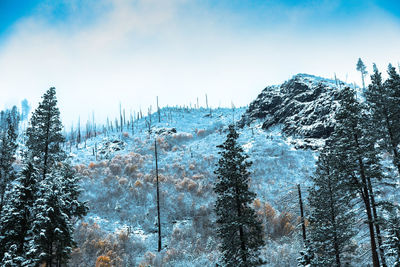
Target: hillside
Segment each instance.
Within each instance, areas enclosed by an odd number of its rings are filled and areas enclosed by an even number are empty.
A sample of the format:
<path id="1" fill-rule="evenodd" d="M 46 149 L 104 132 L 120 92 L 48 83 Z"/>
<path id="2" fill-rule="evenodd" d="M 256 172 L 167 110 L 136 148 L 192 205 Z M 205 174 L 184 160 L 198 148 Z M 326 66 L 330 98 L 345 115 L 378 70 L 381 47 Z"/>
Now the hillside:
<path id="1" fill-rule="evenodd" d="M 88 202 L 91 212 L 77 225 L 76 238 L 79 248 L 73 254 L 72 266 L 93 266 L 98 256 L 107 256 L 118 266 L 148 266 L 186 266 L 190 263 L 195 266 L 211 266 L 217 261 L 218 253 L 214 230 L 213 204 L 215 197 L 212 189 L 215 177 L 213 173 L 218 157 L 217 146 L 225 140 L 227 125 L 244 114 L 245 109 L 219 109 L 213 110 L 195 109 L 166 108 L 161 110 L 161 122 L 158 123 L 157 113 L 152 115 L 152 132 L 148 133 L 145 118 L 135 122 L 134 133 L 128 128 L 121 133 L 104 133 L 87 141 L 86 146 L 82 143 L 77 147 L 72 147 L 70 156 L 82 178 L 83 193 L 82 198 Z M 300 247 L 296 230 L 298 213 L 295 185 L 301 181 L 302 185 L 313 172 L 316 153 L 310 150 L 298 150 L 281 136 L 281 126 L 272 127 L 265 131 L 260 124 L 253 124 L 240 130 L 240 141 L 253 162 L 251 181 L 251 187 L 257 194 L 257 199 L 254 204 L 268 234 L 271 238 L 264 255 L 268 257 L 272 265 L 283 260 L 289 265 L 294 266 Z M 161 219 L 164 249 L 161 254 L 156 253 L 157 240 L 156 227 L 154 138 L 158 143 L 161 195 Z M 97 149 L 97 159 L 93 153 Z"/>

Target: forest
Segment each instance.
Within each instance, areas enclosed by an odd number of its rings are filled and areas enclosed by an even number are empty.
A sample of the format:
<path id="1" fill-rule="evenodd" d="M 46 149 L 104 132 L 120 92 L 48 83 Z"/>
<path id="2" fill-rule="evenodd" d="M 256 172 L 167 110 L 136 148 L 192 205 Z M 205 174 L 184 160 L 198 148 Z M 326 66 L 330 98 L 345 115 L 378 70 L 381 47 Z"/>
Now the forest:
<path id="1" fill-rule="evenodd" d="M 298 133 L 294 136 L 284 133 L 281 120 L 264 130 L 262 126 L 265 113 L 257 110 L 258 118 L 251 122 L 240 123 L 256 104 L 241 108 L 211 108 L 206 97 L 204 107 L 198 103 L 193 106 L 159 108 L 157 103 L 155 113 L 150 106 L 145 116 L 141 111 L 127 115 L 124 108 L 119 107 L 119 117 L 97 124 L 93 116 L 83 127 L 79 121 L 67 131 L 61 122 L 55 88 L 51 87 L 43 94 L 41 102 L 31 113 L 28 100 L 22 101 L 20 109 L 16 106 L 0 112 L 0 257 L 2 266 L 265 266 L 400 266 L 400 177 L 400 73 L 389 63 L 386 80 L 374 64 L 370 78 L 371 82 L 366 85 L 363 79 L 368 75 L 365 64 L 359 59 L 357 66 L 363 81 L 362 88 L 336 81 L 299 76 L 297 82 L 307 79 L 313 80 L 316 88 L 330 91 L 336 108 L 325 114 L 335 123 L 332 131 L 319 139 L 315 146 L 296 146 L 292 138 L 301 140 L 305 137 Z"/>

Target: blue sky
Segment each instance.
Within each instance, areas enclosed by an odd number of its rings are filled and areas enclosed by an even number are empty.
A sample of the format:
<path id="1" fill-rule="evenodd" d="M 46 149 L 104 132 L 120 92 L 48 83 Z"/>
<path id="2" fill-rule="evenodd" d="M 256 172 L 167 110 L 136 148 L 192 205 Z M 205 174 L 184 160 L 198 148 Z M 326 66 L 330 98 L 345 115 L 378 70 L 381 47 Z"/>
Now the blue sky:
<path id="1" fill-rule="evenodd" d="M 332 0 L 288 1 L 264 0 L 248 1 L 226 0 L 53 0 L 0 0 L 0 89 L 0 109 L 18 102 L 26 97 L 35 105 L 48 86 L 56 86 L 63 117 L 66 123 L 88 116 L 95 109 L 98 119 L 118 113 L 119 101 L 128 109 L 137 110 L 153 105 L 158 95 L 162 105 L 188 105 L 208 94 L 212 106 L 248 105 L 266 85 L 281 83 L 297 73 L 308 73 L 330 78 L 335 75 L 348 82 L 360 83 L 359 75 L 355 69 L 355 63 L 360 56 L 371 71 L 374 61 L 384 73 L 388 62 L 396 65 L 400 60 L 398 50 L 400 46 L 400 6 L 395 1 L 351 0 L 344 1 Z"/>
<path id="2" fill-rule="evenodd" d="M 197 8 L 198 6 L 208 9 L 209 12 L 230 13 L 235 14 L 242 19 L 242 23 L 249 27 L 264 27 L 271 23 L 279 23 L 282 19 L 282 12 L 276 12 L 276 10 L 289 9 L 314 9 L 314 13 L 303 21 L 311 25 L 318 22 L 324 25 L 336 24 L 340 20 L 344 20 L 349 23 L 353 20 L 361 16 L 371 15 L 378 9 L 387 13 L 395 18 L 400 19 L 400 6 L 398 1 L 378 0 L 364 0 L 322 1 L 311 0 L 307 1 L 285 0 L 286 1 L 266 0 L 255 0 L 251 1 L 239 0 L 222 0 L 218 1 L 212 0 L 189 1 Z M 19 20 L 34 15 L 38 15 L 47 16 L 50 23 L 67 21 L 75 16 L 90 15 L 89 10 L 91 6 L 86 3 L 92 1 L 74 0 L 69 1 L 61 0 L 26 0 L 22 1 L 8 0 L 0 0 L 0 33 L 3 34 L 9 30 Z M 72 6 L 69 2 L 73 2 Z"/>

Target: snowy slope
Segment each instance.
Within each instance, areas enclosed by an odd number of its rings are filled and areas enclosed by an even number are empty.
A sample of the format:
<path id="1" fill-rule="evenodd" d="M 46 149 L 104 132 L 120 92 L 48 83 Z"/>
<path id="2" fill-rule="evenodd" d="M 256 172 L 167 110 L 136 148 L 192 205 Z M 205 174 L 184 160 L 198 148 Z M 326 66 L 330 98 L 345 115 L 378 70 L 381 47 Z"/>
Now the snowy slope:
<path id="1" fill-rule="evenodd" d="M 244 114 L 245 108 L 211 110 L 195 109 L 165 108 L 161 110 L 161 120 L 159 124 L 157 114 L 152 115 L 152 134 L 148 133 L 146 122 L 150 118 L 144 118 L 135 122 L 133 134 L 131 128 L 119 133 L 103 133 L 79 146 L 71 149 L 71 158 L 82 177 L 83 199 L 89 202 L 90 212 L 77 227 L 76 236 L 80 249 L 74 252 L 72 264 L 83 266 L 94 263 L 99 255 L 108 255 L 115 264 L 122 266 L 137 266 L 141 263 L 162 266 L 213 266 L 219 257 L 215 240 L 214 225 L 213 204 L 215 197 L 212 190 L 215 177 L 213 172 L 218 159 L 218 151 L 216 147 L 226 139 L 226 130 L 228 125 Z M 295 263 L 299 244 L 297 234 L 293 234 L 297 221 L 297 200 L 294 187 L 296 183 L 307 184 L 307 178 L 313 171 L 317 153 L 311 150 L 298 150 L 281 135 L 282 124 L 272 127 L 265 131 L 260 124 L 254 123 L 249 127 L 240 128 L 240 141 L 253 162 L 251 181 L 251 187 L 257 193 L 258 199 L 254 204 L 261 218 L 267 226 L 266 231 L 274 238 L 269 248 L 277 248 L 265 252 L 273 265 L 273 259 L 279 262 L 284 256 L 290 265 Z M 158 145 L 161 198 L 161 216 L 164 251 L 157 253 L 154 140 L 156 139 Z M 291 238 L 290 242 L 280 243 L 282 238 Z"/>

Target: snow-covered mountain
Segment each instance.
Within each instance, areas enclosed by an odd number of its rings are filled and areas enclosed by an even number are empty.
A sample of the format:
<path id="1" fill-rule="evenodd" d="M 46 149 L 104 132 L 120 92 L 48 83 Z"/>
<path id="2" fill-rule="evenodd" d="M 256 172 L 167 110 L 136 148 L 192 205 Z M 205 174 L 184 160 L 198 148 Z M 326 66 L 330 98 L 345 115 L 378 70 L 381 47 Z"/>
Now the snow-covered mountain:
<path id="1" fill-rule="evenodd" d="M 331 134 L 334 128 L 334 115 L 338 107 L 338 89 L 346 85 L 343 82 L 327 79 L 306 74 L 297 74 L 291 79 L 281 85 L 267 86 L 249 106 L 239 123 L 242 127 L 256 121 L 262 123 L 262 128 L 267 129 L 275 125 L 283 125 L 282 132 L 291 136 L 301 142 L 296 142 L 298 146 L 309 146 L 314 147 L 323 144 L 320 139 L 325 139 Z"/>

